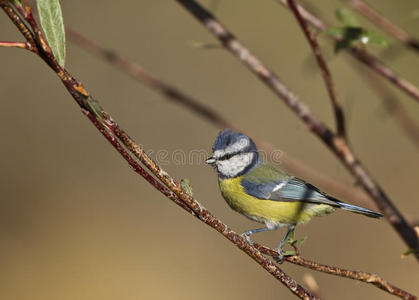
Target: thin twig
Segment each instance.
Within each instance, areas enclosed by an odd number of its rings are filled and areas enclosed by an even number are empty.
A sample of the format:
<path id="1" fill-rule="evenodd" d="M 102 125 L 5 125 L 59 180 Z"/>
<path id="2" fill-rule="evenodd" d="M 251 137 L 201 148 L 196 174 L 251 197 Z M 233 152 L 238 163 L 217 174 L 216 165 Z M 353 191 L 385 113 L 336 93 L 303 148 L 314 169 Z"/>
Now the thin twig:
<path id="1" fill-rule="evenodd" d="M 374 56 L 366 51 L 366 50 L 359 47 L 351 47 L 353 48 L 346 49 L 351 55 L 388 80 L 415 100 L 419 102 L 419 89 L 413 84 L 400 76 L 393 71 L 382 62 Z M 327 30 L 328 26 L 325 22 L 311 13 L 301 5 L 297 5 L 298 9 L 301 15 L 313 26 L 320 31 Z M 288 7 L 287 0 L 279 0 L 282 4 Z M 327 36 L 331 38 L 337 40 L 338 38 L 329 35 Z"/>
<path id="2" fill-rule="evenodd" d="M 361 0 L 345 0 L 346 2 L 363 15 L 367 18 L 373 23 L 377 25 L 400 41 L 408 47 L 412 48 L 414 50 L 419 51 L 419 40 L 412 37 L 404 30 L 393 23 L 388 19 L 382 15 L 367 3 Z"/>
<path id="3" fill-rule="evenodd" d="M 293 256 L 285 256 L 283 260 L 303 267 L 305 267 L 317 271 L 333 275 L 355 280 L 360 281 L 371 284 L 391 294 L 407 300 L 416 300 L 419 298 L 412 294 L 411 294 L 406 291 L 399 288 L 387 281 L 383 279 L 376 274 L 355 270 L 349 270 L 318 263 L 305 259 L 300 256 L 295 255 Z M 274 258 L 278 257 L 278 252 L 272 249 L 263 246 L 259 244 L 255 243 L 254 246 L 263 253 L 273 257 Z"/>
<path id="4" fill-rule="evenodd" d="M 333 79 L 325 61 L 321 52 L 321 50 L 313 33 L 309 29 L 306 22 L 302 16 L 299 12 L 296 1 L 292 0 L 287 0 L 290 7 L 302 29 L 312 49 L 322 73 L 329 96 L 331 100 L 334 111 L 337 131 L 338 135 L 346 139 L 347 139 L 347 135 L 345 127 L 345 120 L 343 111 Z"/>
<path id="5" fill-rule="evenodd" d="M 99 112 L 93 110 L 89 105 L 95 105 L 96 109 L 100 107 L 98 103 L 90 96 L 82 85 L 63 68 L 58 64 L 54 57 L 49 55 L 51 49 L 40 31 L 30 12 L 30 8 L 25 2 L 28 13 L 25 18 L 32 28 L 35 36 L 40 57 L 55 71 L 67 89 L 82 109 L 83 112 L 96 127 L 127 161 L 136 171 L 161 192 L 188 211 L 193 212 L 204 222 L 219 232 L 252 258 L 296 295 L 303 299 L 318 299 L 312 295 L 284 272 L 276 265 L 242 237 L 230 229 L 218 219 L 213 216 L 210 212 L 200 206 L 198 202 L 192 197 L 184 192 L 178 183 L 148 157 L 144 151 L 127 135 L 107 113 L 101 107 Z M 126 147 L 144 163 L 148 169 L 152 171 L 155 176 L 168 187 L 168 189 L 163 186 L 139 165 L 133 161 L 131 156 L 125 151 L 120 143 L 121 140 Z M 0 0 L 0 5 L 3 9 L 14 22 L 23 23 L 18 14 L 11 8 L 10 3 L 3 0 Z"/>
<path id="6" fill-rule="evenodd" d="M 27 42 L 16 42 L 4 41 L 0 41 L 0 47 L 11 47 L 24 49 L 32 51 L 32 46 Z"/>
<path id="7" fill-rule="evenodd" d="M 334 134 L 330 129 L 311 113 L 308 107 L 290 90 L 280 80 L 275 73 L 270 70 L 254 55 L 243 45 L 210 13 L 195 1 L 191 0 L 176 0 L 179 4 L 192 14 L 195 18 L 205 26 L 209 32 L 219 39 L 223 46 L 246 65 L 250 71 L 254 73 L 281 99 L 296 113 L 317 137 L 325 143 L 328 147 L 343 163 L 364 189 L 372 198 L 391 224 L 408 246 L 411 249 L 419 249 L 419 239 L 415 232 L 375 180 L 368 173 L 360 161 L 354 154 L 344 139 Z M 415 256 L 419 261 L 419 252 Z"/>
<path id="8" fill-rule="evenodd" d="M 183 107 L 198 115 L 220 129 L 227 128 L 232 128 L 251 136 L 261 150 L 268 154 L 272 158 L 272 154 L 278 152 L 278 147 L 269 142 L 262 140 L 248 132 L 232 124 L 211 108 L 170 84 L 161 80 L 147 70 L 142 66 L 123 57 L 113 50 L 106 48 L 97 42 L 66 26 L 66 34 L 68 39 L 118 68 L 140 82 L 160 93 L 168 99 L 173 101 Z M 336 197 L 349 200 L 360 205 L 368 206 L 372 209 L 378 208 L 373 201 L 352 187 L 338 181 L 297 160 L 288 154 L 281 152 L 280 162 L 282 167 L 291 173 L 317 185 Z M 278 159 L 274 159 L 273 163 L 278 163 Z"/>

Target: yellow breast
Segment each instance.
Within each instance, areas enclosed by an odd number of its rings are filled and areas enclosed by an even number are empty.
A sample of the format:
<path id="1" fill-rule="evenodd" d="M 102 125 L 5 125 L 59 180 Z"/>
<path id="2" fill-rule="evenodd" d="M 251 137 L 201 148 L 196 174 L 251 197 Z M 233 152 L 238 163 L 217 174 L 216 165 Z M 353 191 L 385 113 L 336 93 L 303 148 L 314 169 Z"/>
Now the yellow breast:
<path id="1" fill-rule="evenodd" d="M 259 199 L 247 194 L 240 183 L 242 177 L 235 177 L 237 178 L 225 179 L 219 179 L 219 185 L 222 195 L 231 208 L 253 220 L 263 223 L 295 224 L 308 222 L 313 216 L 320 216 L 330 213 L 335 210 L 331 206 L 323 204 L 315 204 L 298 201 L 293 202 L 285 201 L 275 201 Z"/>

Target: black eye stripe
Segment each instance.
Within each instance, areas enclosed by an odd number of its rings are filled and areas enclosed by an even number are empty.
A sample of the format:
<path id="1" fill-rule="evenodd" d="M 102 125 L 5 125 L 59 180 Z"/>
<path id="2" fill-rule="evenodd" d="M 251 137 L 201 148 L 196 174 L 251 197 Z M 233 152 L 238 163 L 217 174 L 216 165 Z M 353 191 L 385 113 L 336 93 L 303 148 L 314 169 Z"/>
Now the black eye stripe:
<path id="1" fill-rule="evenodd" d="M 242 153 L 240 152 L 237 152 L 233 153 L 228 153 L 224 155 L 217 159 L 221 161 L 229 159 L 236 155 Z"/>
<path id="2" fill-rule="evenodd" d="M 225 154 L 219 158 L 217 160 L 221 161 L 230 159 L 231 158 L 234 156 L 241 154 L 251 153 L 253 152 L 243 151 L 245 150 L 241 151 L 230 153 Z"/>

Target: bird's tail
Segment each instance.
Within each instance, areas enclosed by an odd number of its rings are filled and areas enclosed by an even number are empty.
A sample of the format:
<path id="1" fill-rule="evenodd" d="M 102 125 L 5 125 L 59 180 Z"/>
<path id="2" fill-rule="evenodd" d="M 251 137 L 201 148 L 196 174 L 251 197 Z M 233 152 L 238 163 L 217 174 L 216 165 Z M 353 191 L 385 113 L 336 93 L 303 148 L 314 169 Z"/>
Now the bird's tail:
<path id="1" fill-rule="evenodd" d="M 357 206 L 349 204 L 339 201 L 338 204 L 339 204 L 341 209 L 365 215 L 369 217 L 375 218 L 379 218 L 383 217 L 383 214 L 364 208 Z"/>

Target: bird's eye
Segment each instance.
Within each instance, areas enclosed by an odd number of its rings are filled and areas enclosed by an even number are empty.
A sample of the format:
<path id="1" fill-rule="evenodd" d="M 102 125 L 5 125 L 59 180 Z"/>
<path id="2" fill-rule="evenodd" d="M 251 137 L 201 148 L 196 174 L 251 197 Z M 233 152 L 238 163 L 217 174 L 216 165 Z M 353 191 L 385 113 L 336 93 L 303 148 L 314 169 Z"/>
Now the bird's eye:
<path id="1" fill-rule="evenodd" d="M 217 160 L 227 160 L 231 158 L 232 157 L 238 153 L 228 153 L 224 155 Z"/>

